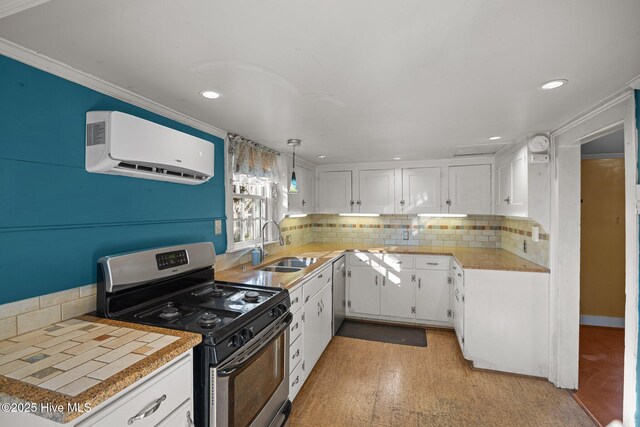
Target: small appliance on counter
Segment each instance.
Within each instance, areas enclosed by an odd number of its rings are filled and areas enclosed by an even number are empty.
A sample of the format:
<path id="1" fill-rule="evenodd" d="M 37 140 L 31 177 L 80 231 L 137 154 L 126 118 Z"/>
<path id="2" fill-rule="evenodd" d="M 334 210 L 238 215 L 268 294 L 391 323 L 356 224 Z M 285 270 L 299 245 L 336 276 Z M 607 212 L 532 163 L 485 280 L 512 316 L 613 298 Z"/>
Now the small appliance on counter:
<path id="1" fill-rule="evenodd" d="M 194 391 L 195 425 L 199 427 L 239 426 L 278 427 L 287 426 L 292 403 L 288 400 L 289 388 L 289 352 L 288 334 L 292 316 L 289 311 L 290 303 L 288 291 L 282 289 L 214 281 L 215 252 L 212 243 L 207 242 L 154 249 L 100 258 L 98 262 L 98 284 L 97 299 L 98 315 L 102 317 L 202 334 L 203 342 L 194 348 Z"/>

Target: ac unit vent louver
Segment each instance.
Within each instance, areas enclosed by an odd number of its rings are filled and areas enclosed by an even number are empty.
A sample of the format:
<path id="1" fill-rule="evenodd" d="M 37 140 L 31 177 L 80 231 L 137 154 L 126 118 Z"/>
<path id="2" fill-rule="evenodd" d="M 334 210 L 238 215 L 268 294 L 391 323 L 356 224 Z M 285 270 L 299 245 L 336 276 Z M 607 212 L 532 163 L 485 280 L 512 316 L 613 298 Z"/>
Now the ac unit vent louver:
<path id="1" fill-rule="evenodd" d="M 125 162 L 121 162 L 115 167 L 130 170 L 135 170 L 144 173 L 149 173 L 163 175 L 168 175 L 202 182 L 206 181 L 207 177 L 202 175 L 195 175 L 167 169 L 166 168 L 152 167 L 144 165 L 129 163 Z"/>

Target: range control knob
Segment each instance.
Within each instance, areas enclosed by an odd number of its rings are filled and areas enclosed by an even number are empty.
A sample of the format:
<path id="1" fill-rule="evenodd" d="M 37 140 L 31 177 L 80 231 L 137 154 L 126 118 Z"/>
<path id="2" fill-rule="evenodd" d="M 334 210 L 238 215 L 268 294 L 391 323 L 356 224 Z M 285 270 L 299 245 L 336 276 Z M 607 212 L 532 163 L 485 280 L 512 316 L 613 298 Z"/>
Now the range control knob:
<path id="1" fill-rule="evenodd" d="M 284 312 L 281 307 L 282 306 L 277 306 L 273 308 L 272 308 L 269 314 L 270 314 L 270 316 L 275 318 L 280 317 L 283 313 Z"/>
<path id="2" fill-rule="evenodd" d="M 235 347 L 239 347 L 243 345 L 245 343 L 245 339 L 242 336 L 242 334 L 238 335 L 236 335 L 232 336 L 229 340 L 229 346 Z"/>
<path id="3" fill-rule="evenodd" d="M 244 340 L 242 341 L 246 342 L 252 339 L 254 335 L 254 334 L 252 330 L 248 328 L 244 328 L 244 329 L 240 331 L 240 337 Z"/>

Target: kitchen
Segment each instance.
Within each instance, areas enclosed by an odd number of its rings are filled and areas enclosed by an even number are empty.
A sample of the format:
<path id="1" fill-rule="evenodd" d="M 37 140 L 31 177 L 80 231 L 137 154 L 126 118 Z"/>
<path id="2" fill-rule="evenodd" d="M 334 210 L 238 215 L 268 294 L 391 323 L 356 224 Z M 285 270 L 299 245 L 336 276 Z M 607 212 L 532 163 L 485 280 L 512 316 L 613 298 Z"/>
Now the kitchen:
<path id="1" fill-rule="evenodd" d="M 236 2 L 93 2 L 40 0 L 0 2 L 1 271 L 0 336 L 0 425 L 181 425 L 608 425 L 636 426 L 638 325 L 637 130 L 640 72 L 638 4 L 627 0 L 614 9 L 598 3 L 515 5 L 505 2 L 442 5 L 431 2 L 327 4 Z M 615 132 L 622 137 L 624 204 L 615 221 L 624 229 L 624 275 L 602 289 L 626 294 L 614 317 L 581 312 L 581 212 L 581 146 Z M 619 334 L 620 351 L 585 354 L 584 326 Z M 584 380 L 585 365 L 614 358 L 615 368 L 598 365 L 600 384 L 614 378 L 615 389 Z M 581 396 L 591 386 L 606 410 Z"/>

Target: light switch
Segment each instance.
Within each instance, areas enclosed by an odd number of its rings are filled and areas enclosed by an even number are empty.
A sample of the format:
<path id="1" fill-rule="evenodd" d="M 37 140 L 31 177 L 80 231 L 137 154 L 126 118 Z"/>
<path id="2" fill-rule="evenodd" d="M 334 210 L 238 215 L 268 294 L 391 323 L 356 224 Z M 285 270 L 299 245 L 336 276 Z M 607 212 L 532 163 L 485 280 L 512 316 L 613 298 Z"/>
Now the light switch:
<path id="1" fill-rule="evenodd" d="M 539 242 L 539 227 L 534 227 L 536 226 L 532 227 L 532 240 L 535 242 Z"/>
<path id="2" fill-rule="evenodd" d="M 214 223 L 215 235 L 219 235 L 222 233 L 222 229 L 221 220 L 215 220 Z"/>

